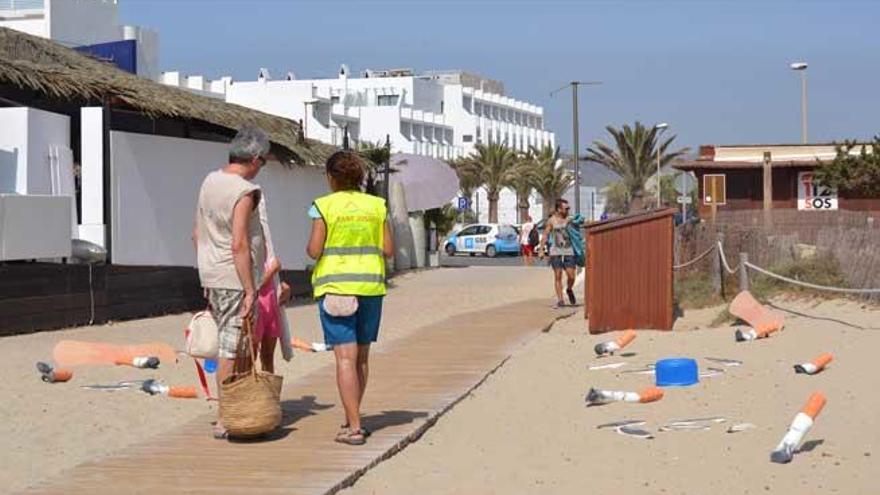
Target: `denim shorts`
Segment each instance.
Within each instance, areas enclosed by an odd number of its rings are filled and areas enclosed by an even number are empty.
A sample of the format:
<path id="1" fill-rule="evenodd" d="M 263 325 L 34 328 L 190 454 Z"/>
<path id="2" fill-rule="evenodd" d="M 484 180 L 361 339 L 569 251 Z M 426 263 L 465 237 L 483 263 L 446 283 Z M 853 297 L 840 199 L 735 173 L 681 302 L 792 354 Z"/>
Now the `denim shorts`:
<path id="1" fill-rule="evenodd" d="M 353 315 L 346 317 L 336 317 L 329 314 L 324 310 L 324 298 L 319 299 L 318 304 L 325 344 L 332 346 L 350 343 L 356 343 L 360 345 L 370 344 L 377 341 L 382 312 L 383 296 L 357 296 L 358 302 L 358 309 Z"/>
<path id="2" fill-rule="evenodd" d="M 550 257 L 550 263 L 551 267 L 555 270 L 570 269 L 575 269 L 577 266 L 576 256 L 572 255 L 554 255 Z"/>

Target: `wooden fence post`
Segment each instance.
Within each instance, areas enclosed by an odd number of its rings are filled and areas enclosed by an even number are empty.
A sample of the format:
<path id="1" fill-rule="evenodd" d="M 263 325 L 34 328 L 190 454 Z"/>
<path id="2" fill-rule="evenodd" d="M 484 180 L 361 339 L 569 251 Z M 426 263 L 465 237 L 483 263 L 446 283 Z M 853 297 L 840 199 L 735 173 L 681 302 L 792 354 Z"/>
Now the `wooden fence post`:
<path id="1" fill-rule="evenodd" d="M 716 294 L 722 294 L 723 289 L 722 284 L 722 274 L 720 268 L 720 257 L 717 256 L 718 260 L 713 260 L 714 262 L 709 262 L 710 268 L 710 273 L 712 282 L 713 292 Z M 716 244 L 720 234 L 716 233 L 714 237 Z"/>
<path id="2" fill-rule="evenodd" d="M 739 253 L 739 291 L 745 291 L 749 290 L 749 282 L 747 269 L 746 264 L 748 261 L 748 253 Z"/>

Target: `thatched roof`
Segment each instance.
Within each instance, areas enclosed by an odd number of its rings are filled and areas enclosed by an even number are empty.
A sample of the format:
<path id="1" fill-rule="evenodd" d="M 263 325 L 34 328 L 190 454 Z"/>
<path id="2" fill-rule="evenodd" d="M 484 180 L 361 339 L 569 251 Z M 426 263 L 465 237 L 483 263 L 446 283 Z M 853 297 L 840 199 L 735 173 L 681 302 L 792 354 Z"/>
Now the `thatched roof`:
<path id="1" fill-rule="evenodd" d="M 62 99 L 101 101 L 108 97 L 113 105 L 120 105 L 135 109 L 151 117 L 165 117 L 198 120 L 230 129 L 236 129 L 245 124 L 253 124 L 267 131 L 273 143 L 273 152 L 282 162 L 315 165 L 321 165 L 335 148 L 313 140 L 302 139 L 298 123 L 220 100 L 198 95 L 185 90 L 160 84 L 128 73 L 108 64 L 48 40 L 0 27 L 0 83 L 40 92 L 54 98 Z"/>

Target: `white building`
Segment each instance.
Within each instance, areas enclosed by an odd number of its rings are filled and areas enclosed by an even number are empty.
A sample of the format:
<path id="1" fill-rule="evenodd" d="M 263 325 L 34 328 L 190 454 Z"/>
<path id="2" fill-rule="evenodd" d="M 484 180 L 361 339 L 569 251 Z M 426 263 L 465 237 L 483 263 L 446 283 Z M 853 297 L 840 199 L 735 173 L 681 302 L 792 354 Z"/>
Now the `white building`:
<path id="1" fill-rule="evenodd" d="M 429 72 L 418 76 L 410 69 L 366 70 L 358 77 L 352 77 L 349 67 L 342 65 L 336 78 L 320 79 L 298 79 L 291 73 L 274 80 L 266 69 L 260 70 L 256 81 L 234 81 L 230 76 L 210 81 L 199 75 L 184 77 L 178 72 L 164 72 L 159 80 L 164 84 L 186 88 L 201 94 L 221 98 L 233 103 L 302 122 L 307 137 L 340 146 L 346 129 L 352 143 L 364 142 L 382 144 L 389 138 L 393 152 L 413 153 L 448 160 L 470 154 L 478 143 L 504 142 L 518 150 L 555 144 L 554 134 L 544 129 L 544 113 L 541 107 L 505 96 L 502 83 L 460 71 Z M 503 191 L 499 206 L 499 222 L 516 223 L 515 197 L 512 191 Z M 477 196 L 481 221 L 487 221 L 488 210 L 485 191 Z M 533 216 L 541 215 L 540 198 L 533 198 Z"/>
<path id="2" fill-rule="evenodd" d="M 155 80 L 159 73 L 158 58 L 158 35 L 155 31 L 135 26 L 119 24 L 117 0 L 0 0 L 0 26 L 48 39 L 71 48 L 130 40 L 136 43 L 136 71 L 138 75 Z"/>

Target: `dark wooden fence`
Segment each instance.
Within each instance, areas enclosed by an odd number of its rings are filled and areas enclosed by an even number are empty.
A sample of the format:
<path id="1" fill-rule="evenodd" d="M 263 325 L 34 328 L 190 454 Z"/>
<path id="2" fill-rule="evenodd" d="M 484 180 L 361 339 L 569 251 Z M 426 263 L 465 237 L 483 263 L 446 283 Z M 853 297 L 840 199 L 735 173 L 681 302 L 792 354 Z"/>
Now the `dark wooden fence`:
<path id="1" fill-rule="evenodd" d="M 94 266 L 90 274 L 88 265 L 45 263 L 0 263 L 0 336 L 85 325 L 91 321 L 95 324 L 190 311 L 205 307 L 196 269 L 188 267 L 138 267 L 111 265 Z M 306 273 L 289 271 L 282 274 L 282 278 L 292 285 L 295 296 L 307 294 L 310 289 Z M 94 315 L 91 309 L 94 300 Z"/>

